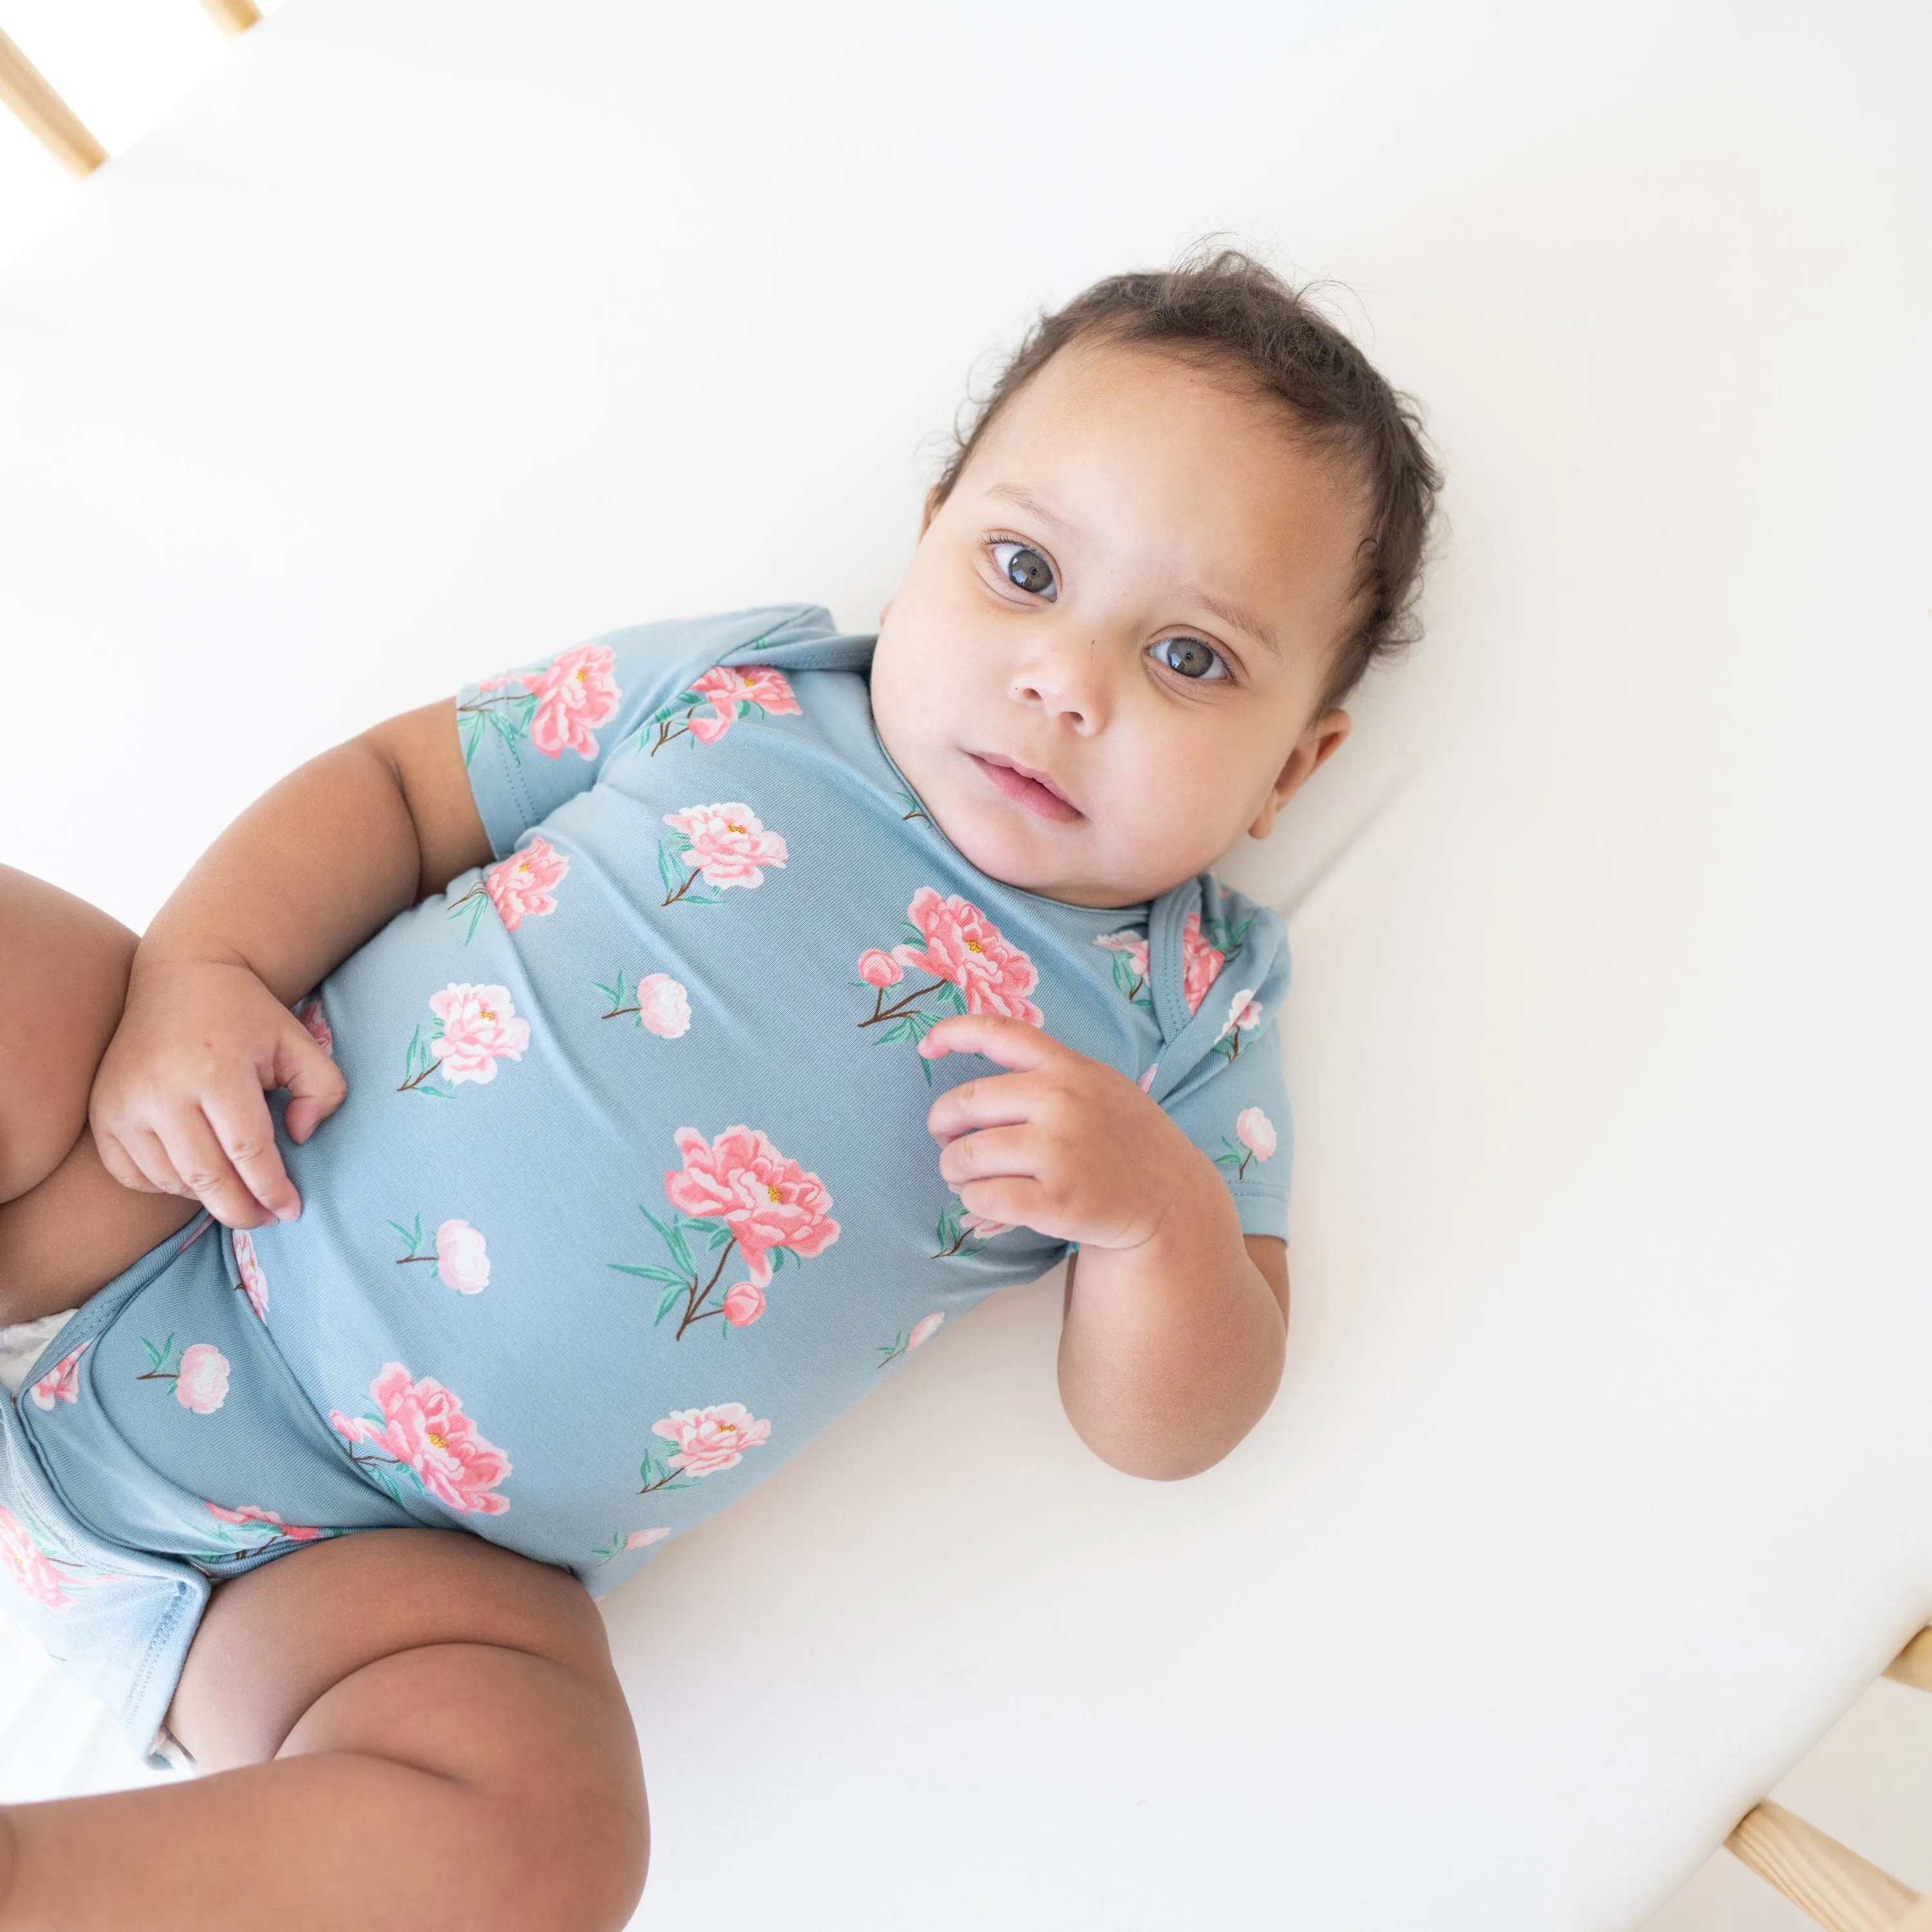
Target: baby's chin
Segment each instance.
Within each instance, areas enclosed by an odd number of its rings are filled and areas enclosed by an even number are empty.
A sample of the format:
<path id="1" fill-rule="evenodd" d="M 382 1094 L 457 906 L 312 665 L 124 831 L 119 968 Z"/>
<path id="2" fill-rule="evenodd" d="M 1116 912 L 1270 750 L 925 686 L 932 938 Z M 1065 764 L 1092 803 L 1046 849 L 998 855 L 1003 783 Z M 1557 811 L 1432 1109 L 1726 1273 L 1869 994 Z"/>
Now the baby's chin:
<path id="1" fill-rule="evenodd" d="M 1142 904 L 1154 895 L 1108 874 L 1091 863 L 1091 848 L 1100 842 L 1091 820 L 1062 824 L 1022 814 L 1024 808 L 970 806 L 924 794 L 941 832 L 976 868 L 1004 884 L 1064 903 L 1100 907 L 1126 907 Z"/>

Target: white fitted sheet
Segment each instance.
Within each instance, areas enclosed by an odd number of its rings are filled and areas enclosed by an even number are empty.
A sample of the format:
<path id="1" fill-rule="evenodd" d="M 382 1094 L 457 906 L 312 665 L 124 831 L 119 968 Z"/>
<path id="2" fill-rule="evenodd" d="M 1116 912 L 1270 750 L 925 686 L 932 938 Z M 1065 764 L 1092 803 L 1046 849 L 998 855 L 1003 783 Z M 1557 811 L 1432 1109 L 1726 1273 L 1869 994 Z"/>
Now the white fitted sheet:
<path id="1" fill-rule="evenodd" d="M 1046 304 L 1214 229 L 1355 291 L 1338 302 L 1388 374 L 1429 404 L 1453 526 L 1413 664 L 1363 694 L 1357 740 L 1228 877 L 1286 912 L 1298 953 L 1287 1048 L 1298 1131 L 1291 1357 L 1275 1408 L 1226 1462 L 1175 1486 L 1120 1477 L 1079 1444 L 1057 1402 L 1058 1277 L 989 1302 L 776 1478 L 604 1603 L 644 1748 L 656 1843 L 639 1922 L 1129 1931 L 1252 1922 L 1347 1932 L 1612 1932 L 1640 1922 L 1932 1615 L 1932 1316 L 1924 1256 L 1927 1041 L 1927 164 L 1911 90 L 1931 48 L 1922 9 L 1694 4 L 1300 6 L 757 4 L 724 10 L 291 0 L 0 274 L 0 637 L 10 698 L 0 804 L 8 856 L 141 926 L 220 827 L 304 758 L 474 674 L 638 619 L 806 598 L 863 628 L 894 588 L 966 374 Z M 33 1798 L 141 1778 L 72 1689 L 0 1625 L 0 1795 Z"/>

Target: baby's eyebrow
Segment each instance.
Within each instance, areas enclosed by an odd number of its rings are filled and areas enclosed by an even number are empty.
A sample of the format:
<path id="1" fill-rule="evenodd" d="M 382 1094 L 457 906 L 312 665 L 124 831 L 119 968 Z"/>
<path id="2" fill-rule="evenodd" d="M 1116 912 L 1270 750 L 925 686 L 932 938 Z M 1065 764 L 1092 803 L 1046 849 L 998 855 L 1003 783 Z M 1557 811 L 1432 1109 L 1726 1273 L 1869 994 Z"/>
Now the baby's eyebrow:
<path id="1" fill-rule="evenodd" d="M 1234 630 L 1242 633 L 1262 646 L 1277 660 L 1281 657 L 1280 648 L 1272 636 L 1242 608 L 1199 587 L 1187 586 L 1179 594 L 1192 599 Z"/>
<path id="2" fill-rule="evenodd" d="M 989 496 L 1001 496 L 1030 512 L 1046 522 L 1069 534 L 1078 534 L 1077 529 L 1036 495 L 1016 484 L 1002 483 L 992 485 L 986 494 Z"/>

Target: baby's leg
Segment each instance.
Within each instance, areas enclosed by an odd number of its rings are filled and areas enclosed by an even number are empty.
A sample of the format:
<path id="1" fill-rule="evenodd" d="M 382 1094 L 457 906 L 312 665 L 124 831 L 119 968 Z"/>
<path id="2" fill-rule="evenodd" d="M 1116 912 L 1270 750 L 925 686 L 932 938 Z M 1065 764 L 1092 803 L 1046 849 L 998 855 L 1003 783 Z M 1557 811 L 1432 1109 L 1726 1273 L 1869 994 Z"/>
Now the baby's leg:
<path id="1" fill-rule="evenodd" d="M 648 1813 L 634 1734 L 596 1609 L 575 1580 L 460 1531 L 373 1530 L 308 1546 L 215 1587 L 178 1688 L 167 1724 L 202 1774 L 172 1786 L 0 1808 L 0 1932 L 19 1926 L 220 1932 L 220 1928 L 463 1928 L 467 1932 L 614 1932 L 626 1924 L 641 1893 L 648 1856 Z"/>
<path id="2" fill-rule="evenodd" d="M 76 1305 L 200 1210 L 196 1200 L 123 1189 L 102 1166 L 86 1122 L 88 1100 L 98 1063 L 121 1018 L 136 936 L 94 907 L 27 874 L 0 865 L 0 1325 L 24 1322 Z"/>

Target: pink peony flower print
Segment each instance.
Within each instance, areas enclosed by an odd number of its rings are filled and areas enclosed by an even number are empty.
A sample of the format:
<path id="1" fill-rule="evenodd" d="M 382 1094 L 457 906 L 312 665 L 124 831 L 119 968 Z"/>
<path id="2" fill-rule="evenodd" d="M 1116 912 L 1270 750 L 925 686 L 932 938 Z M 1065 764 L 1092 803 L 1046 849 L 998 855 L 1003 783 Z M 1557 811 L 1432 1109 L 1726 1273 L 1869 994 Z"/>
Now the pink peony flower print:
<path id="1" fill-rule="evenodd" d="M 876 1351 L 881 1358 L 874 1368 L 881 1369 L 922 1345 L 944 1323 L 944 1312 L 934 1312 L 922 1318 L 913 1328 L 909 1336 L 903 1334 L 896 1334 L 892 1342 L 878 1346 Z"/>
<path id="2" fill-rule="evenodd" d="M 680 1037 L 690 1027 L 692 1012 L 686 989 L 680 982 L 662 973 L 652 973 L 638 982 L 636 1000 L 640 1023 L 654 1035 L 668 1039 Z"/>
<path id="3" fill-rule="evenodd" d="M 628 1550 L 647 1546 L 657 1542 L 671 1534 L 668 1527 L 659 1526 L 639 1529 L 631 1533 L 625 1540 L 624 1548 Z"/>
<path id="4" fill-rule="evenodd" d="M 236 1228 L 230 1231 L 231 1246 L 241 1279 L 241 1287 L 257 1318 L 266 1323 L 268 1312 L 268 1288 L 249 1232 Z"/>
<path id="5" fill-rule="evenodd" d="M 744 665 L 729 668 L 720 665 L 705 673 L 688 688 L 712 706 L 712 716 L 692 718 L 688 729 L 697 740 L 709 745 L 722 737 L 738 716 L 741 700 L 758 704 L 770 715 L 800 715 L 800 709 L 788 680 L 779 670 L 765 666 Z"/>
<path id="6" fill-rule="evenodd" d="M 1228 1016 L 1216 1034 L 1214 1051 L 1223 1054 L 1231 1064 L 1240 1052 L 1242 1034 L 1259 1026 L 1263 1016 L 1260 1003 L 1253 998 L 1255 988 L 1245 987 L 1236 992 L 1229 1004 Z"/>
<path id="7" fill-rule="evenodd" d="M 1144 1093 L 1150 1093 L 1157 1071 L 1157 1062 L 1153 1064 L 1138 1078 L 1136 1084 Z"/>
<path id="8" fill-rule="evenodd" d="M 1234 1132 L 1240 1142 L 1257 1160 L 1265 1162 L 1276 1152 L 1277 1144 L 1276 1130 L 1262 1109 L 1256 1106 L 1244 1109 L 1237 1117 Z"/>
<path id="9" fill-rule="evenodd" d="M 700 874 L 708 885 L 721 889 L 733 886 L 754 889 L 762 883 L 764 867 L 784 868 L 788 854 L 783 836 L 767 830 L 748 806 L 737 800 L 693 806 L 663 815 L 663 821 L 686 839 L 686 849 L 670 856 L 690 869 L 683 882 L 664 903 L 674 902 Z"/>
<path id="10" fill-rule="evenodd" d="M 567 748 L 587 759 L 595 758 L 599 748 L 593 731 L 616 716 L 622 693 L 614 680 L 614 653 L 609 646 L 584 645 L 566 651 L 542 670 L 518 674 L 518 681 L 538 699 L 530 725 L 532 740 L 537 749 L 554 760 Z"/>
<path id="11" fill-rule="evenodd" d="M 1190 1014 L 1198 1011 L 1206 994 L 1222 970 L 1226 956 L 1207 942 L 1202 934 L 1200 915 L 1196 912 L 1187 914 L 1183 928 L 1184 974 L 1184 995 Z"/>
<path id="12" fill-rule="evenodd" d="M 90 1338 L 60 1359 L 52 1369 L 30 1386 L 29 1395 L 35 1406 L 44 1411 L 52 1411 L 57 1400 L 77 1404 L 78 1395 L 77 1363 L 94 1338 Z"/>
<path id="13" fill-rule="evenodd" d="M 1015 1224 L 1004 1223 L 969 1210 L 962 1215 L 962 1227 L 976 1234 L 983 1239 L 988 1239 L 1010 1230 Z"/>
<path id="14" fill-rule="evenodd" d="M 490 1280 L 490 1266 L 484 1235 L 464 1220 L 452 1218 L 441 1223 L 435 1232 L 436 1274 L 445 1285 L 462 1293 L 472 1294 L 481 1292 Z"/>
<path id="15" fill-rule="evenodd" d="M 0 1505 L 0 1556 L 22 1592 L 49 1609 L 63 1611 L 72 1608 L 75 1600 L 62 1588 L 62 1580 L 48 1558 L 40 1550 L 25 1526 L 3 1505 Z"/>
<path id="16" fill-rule="evenodd" d="M 412 1380 L 404 1365 L 392 1361 L 370 1384 L 370 1394 L 381 1412 L 380 1420 L 350 1418 L 338 1411 L 331 1411 L 329 1421 L 352 1444 L 363 1441 L 386 1448 L 394 1462 L 409 1468 L 431 1496 L 450 1508 L 466 1513 L 499 1514 L 511 1508 L 508 1499 L 492 1492 L 513 1470 L 508 1456 L 482 1437 L 455 1396 L 432 1376 Z"/>
<path id="17" fill-rule="evenodd" d="M 320 1000 L 318 998 L 311 1000 L 300 1016 L 303 1025 L 326 1054 L 333 1058 L 333 1034 Z"/>
<path id="18" fill-rule="evenodd" d="M 888 953 L 875 948 L 862 952 L 857 962 L 857 973 L 865 982 L 881 989 L 897 982 L 902 976 L 902 969 Z"/>
<path id="19" fill-rule="evenodd" d="M 840 1225 L 829 1216 L 831 1198 L 818 1178 L 781 1154 L 763 1132 L 740 1124 L 728 1127 L 710 1143 L 693 1127 L 680 1127 L 674 1138 L 685 1160 L 682 1170 L 664 1172 L 665 1192 L 674 1206 L 693 1216 L 722 1216 L 729 1226 L 751 1268 L 750 1285 L 760 1288 L 770 1284 L 773 1270 L 769 1253 L 775 1248 L 787 1248 L 802 1260 L 814 1257 L 837 1239 Z"/>
<path id="20" fill-rule="evenodd" d="M 978 908 L 956 894 L 942 898 L 934 888 L 923 886 L 916 891 L 908 909 L 908 918 L 924 939 L 924 950 L 904 944 L 894 949 L 895 958 L 953 984 L 964 994 L 968 1012 L 999 1014 L 1042 1027 L 1043 1015 L 1028 997 L 1038 983 L 1038 972 L 1024 952 L 1005 940 Z"/>
<path id="21" fill-rule="evenodd" d="M 742 1403 L 730 1402 L 676 1411 L 652 1424 L 652 1432 L 678 1443 L 678 1452 L 668 1459 L 670 1468 L 700 1477 L 736 1466 L 745 1450 L 766 1442 L 772 1426 L 768 1419 L 755 1418 Z"/>
<path id="22" fill-rule="evenodd" d="M 524 919 L 552 914 L 557 906 L 552 890 L 568 874 L 568 858 L 555 850 L 544 838 L 537 834 L 526 844 L 487 871 L 484 886 L 506 930 L 516 932 Z"/>
<path id="23" fill-rule="evenodd" d="M 230 1364 L 211 1343 L 196 1343 L 183 1350 L 176 1377 L 176 1398 L 184 1407 L 199 1414 L 212 1414 L 221 1407 L 229 1391 Z"/>
<path id="24" fill-rule="evenodd" d="M 242 1526 L 254 1522 L 273 1527 L 279 1537 L 299 1542 L 322 1538 L 326 1532 L 319 1528 L 285 1525 L 278 1512 L 245 1504 L 232 1510 L 204 1499 L 205 1507 L 218 1519 L 232 1526 Z"/>
<path id="25" fill-rule="evenodd" d="M 1217 1041 L 1235 1030 L 1251 1030 L 1260 1023 L 1261 1008 L 1253 997 L 1255 988 L 1245 987 L 1235 992 L 1230 1003 L 1228 1017 L 1216 1036 Z"/>
<path id="26" fill-rule="evenodd" d="M 761 1290 L 748 1280 L 736 1283 L 725 1294 L 722 1305 L 724 1319 L 733 1326 L 745 1327 L 756 1321 L 765 1310 L 766 1299 Z"/>
<path id="27" fill-rule="evenodd" d="M 487 1083 L 495 1078 L 498 1058 L 519 1060 L 531 1040 L 529 1021 L 517 1017 L 508 990 L 500 986 L 453 982 L 429 998 L 430 1008 L 443 1023 L 442 1035 L 430 1042 L 430 1051 L 452 1084 L 469 1082 Z"/>

